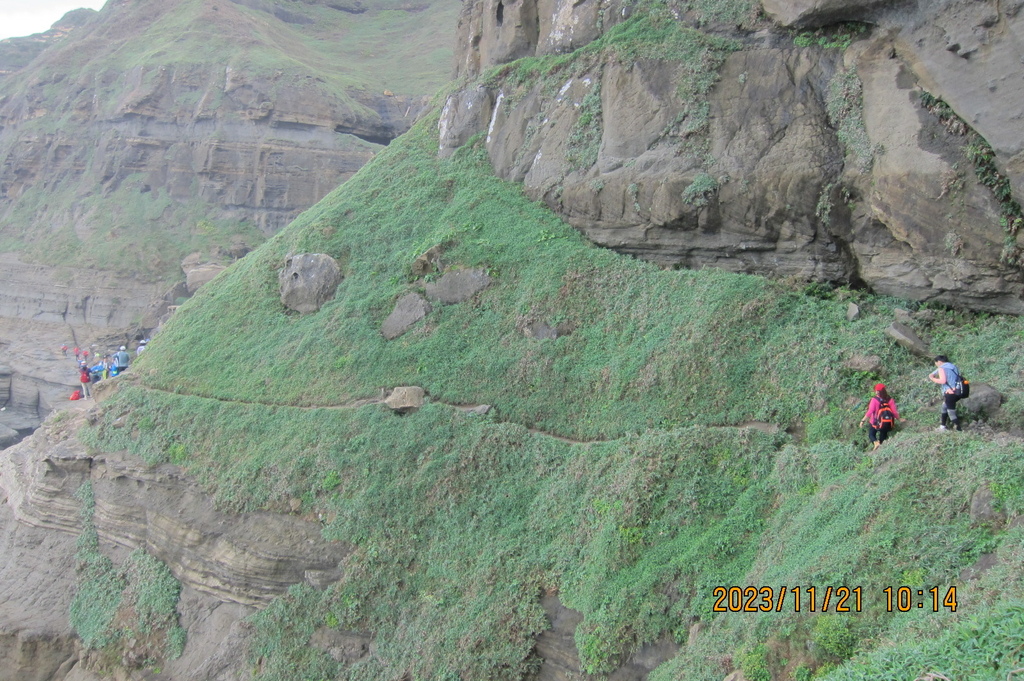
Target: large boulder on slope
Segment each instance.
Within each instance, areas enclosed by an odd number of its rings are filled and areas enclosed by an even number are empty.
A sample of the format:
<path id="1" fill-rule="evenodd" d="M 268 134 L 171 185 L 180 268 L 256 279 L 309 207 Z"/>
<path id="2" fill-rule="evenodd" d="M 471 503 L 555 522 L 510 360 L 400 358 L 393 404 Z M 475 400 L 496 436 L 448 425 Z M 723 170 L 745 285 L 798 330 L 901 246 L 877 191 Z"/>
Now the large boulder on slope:
<path id="1" fill-rule="evenodd" d="M 289 256 L 279 275 L 281 302 L 288 308 L 301 313 L 317 312 L 323 304 L 334 297 L 338 285 L 343 278 L 337 260 L 326 254 L 300 254 Z"/>

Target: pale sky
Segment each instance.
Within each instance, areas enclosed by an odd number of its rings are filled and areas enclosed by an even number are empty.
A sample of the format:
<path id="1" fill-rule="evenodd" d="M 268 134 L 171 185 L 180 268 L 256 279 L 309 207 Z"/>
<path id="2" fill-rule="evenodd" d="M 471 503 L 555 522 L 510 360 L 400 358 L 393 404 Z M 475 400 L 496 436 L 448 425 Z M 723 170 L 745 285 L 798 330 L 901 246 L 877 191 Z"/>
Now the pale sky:
<path id="1" fill-rule="evenodd" d="M 25 36 L 45 31 L 68 11 L 83 7 L 87 7 L 98 10 L 104 5 L 106 0 L 0 0 L 0 39 Z"/>

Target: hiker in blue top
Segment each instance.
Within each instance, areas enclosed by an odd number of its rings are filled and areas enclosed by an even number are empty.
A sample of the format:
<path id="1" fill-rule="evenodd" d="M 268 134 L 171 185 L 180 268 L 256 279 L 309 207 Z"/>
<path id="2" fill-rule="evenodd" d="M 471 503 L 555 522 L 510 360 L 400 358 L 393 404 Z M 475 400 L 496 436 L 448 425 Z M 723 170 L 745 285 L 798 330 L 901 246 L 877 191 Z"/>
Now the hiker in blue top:
<path id="1" fill-rule="evenodd" d="M 956 432 L 962 430 L 956 411 L 956 403 L 961 397 L 960 390 L 961 374 L 958 368 L 950 362 L 945 355 L 938 355 L 933 358 L 936 370 L 929 375 L 929 380 L 941 386 L 943 400 L 939 430 L 943 431 L 947 430 L 947 424 L 951 423 Z"/>

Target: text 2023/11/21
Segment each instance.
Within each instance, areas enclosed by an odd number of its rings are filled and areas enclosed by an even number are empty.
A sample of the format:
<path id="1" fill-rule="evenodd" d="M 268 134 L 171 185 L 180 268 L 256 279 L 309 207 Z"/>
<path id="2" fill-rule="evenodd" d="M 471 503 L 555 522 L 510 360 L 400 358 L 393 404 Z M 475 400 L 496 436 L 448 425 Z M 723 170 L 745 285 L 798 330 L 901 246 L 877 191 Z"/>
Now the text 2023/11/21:
<path id="1" fill-rule="evenodd" d="M 788 601 L 794 613 L 805 609 L 810 612 L 862 612 L 864 591 L 862 587 L 832 586 L 758 587 L 720 586 L 713 589 L 715 600 L 713 612 L 782 612 Z M 954 613 L 957 607 L 956 586 L 923 588 L 904 586 L 894 587 L 890 586 L 880 590 L 877 595 L 883 599 L 886 611 L 907 612 L 916 609 L 938 611 L 943 608 Z"/>

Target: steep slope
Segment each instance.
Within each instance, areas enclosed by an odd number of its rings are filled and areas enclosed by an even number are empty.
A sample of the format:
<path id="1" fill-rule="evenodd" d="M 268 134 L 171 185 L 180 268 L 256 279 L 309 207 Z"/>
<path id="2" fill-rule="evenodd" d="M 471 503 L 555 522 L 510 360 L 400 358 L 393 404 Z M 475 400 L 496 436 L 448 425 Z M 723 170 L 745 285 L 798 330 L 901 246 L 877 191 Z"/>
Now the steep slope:
<path id="1" fill-rule="evenodd" d="M 691 65 L 689 117 L 712 112 L 714 70 L 737 54 L 722 37 L 681 30 L 669 8 L 615 7 L 617 26 L 578 51 L 523 61 L 488 75 L 509 87 L 553 75 L 538 90 L 572 117 L 548 116 L 547 100 L 517 90 L 489 104 L 487 87 L 465 86 L 341 187 L 184 303 L 128 375 L 107 384 L 100 406 L 79 418 L 63 417 L 5 454 L 0 481 L 17 522 L 80 534 L 76 593 L 69 608 L 81 648 L 66 654 L 67 628 L 52 624 L 54 646 L 79 681 L 110 672 L 129 678 L 193 679 L 194 660 L 216 660 L 198 673 L 215 679 L 652 679 L 784 681 L 812 679 L 1007 678 L 1024 665 L 1024 571 L 1022 565 L 1024 362 L 1023 321 L 824 285 L 802 270 L 776 279 L 715 269 L 676 270 L 593 246 L 534 191 L 495 177 L 496 111 L 530 102 L 534 139 L 561 128 L 570 156 L 516 146 L 541 180 L 594 157 L 596 132 L 576 122 L 604 120 L 610 87 L 586 73 L 611 52 L 621 57 L 615 77 L 628 80 L 659 60 Z M 948 353 L 971 376 L 978 399 L 963 406 L 967 432 L 935 432 L 938 394 L 925 376 L 933 367 L 882 332 L 896 319 L 923 337 L 930 351 Z M 813 94 L 861 32 L 806 36 L 785 69 Z M 905 423 L 892 440 L 871 454 L 856 429 L 872 385 L 882 380 L 897 397 Z M 281 298 L 305 256 L 337 265 L 336 288 L 310 312 L 297 314 Z M 494 48 L 525 57 L 548 15 L 523 2 L 489 6 L 496 26 L 525 29 Z M 752 5 L 700 2 L 679 15 L 714 24 L 730 39 Z M 940 301 L 1011 305 L 1016 294 L 986 296 L 968 285 L 943 287 Z M 678 187 L 700 211 L 711 205 L 722 183 L 686 177 Z M 268 515 L 289 534 L 281 545 L 237 541 Z M 607 172 L 655 172 L 675 162 L 663 148 Z M 186 593 L 211 593 L 236 607 L 214 628 L 201 626 L 212 609 Z M 855 169 L 833 131 L 807 152 Z M 923 97 L 936 113 L 936 134 L 957 136 L 961 118 Z M 398 411 L 392 399 L 400 386 L 424 389 L 425 405 Z M 24 638 L 11 618 L 0 629 L 9 650 Z M 808 171 L 795 161 L 792 194 L 803 197 Z M 823 125 L 811 97 L 796 119 Z M 807 270 L 837 266 L 823 241 L 820 256 Z M 628 200 L 643 206 L 639 180 L 622 188 Z M 993 198 L 965 181 L 962 190 L 983 203 Z M 576 196 L 601 196 L 600 175 Z M 67 543 L 53 541 L 55 555 L 69 562 Z M 765 48 L 786 37 L 768 30 Z M 808 257 L 797 248 L 783 264 Z"/>
<path id="2" fill-rule="evenodd" d="M 68 394 L 75 381 L 72 367 L 13 352 L 27 338 L 52 352 L 63 342 L 107 350 L 151 330 L 168 308 L 196 286 L 171 288 L 186 277 L 182 268 L 209 265 L 207 278 L 277 230 L 353 174 L 387 142 L 408 128 L 449 71 L 451 48 L 445 29 L 453 24 L 456 3 L 446 0 L 409 5 L 389 1 L 354 3 L 174 0 L 109 3 L 100 13 L 72 14 L 33 43 L 46 46 L 26 64 L 18 64 L 17 41 L 6 42 L 6 73 L 0 81 L 0 271 L 1 361 L 28 377 L 20 386 L 57 375 L 57 390 L 19 392 L 18 404 L 40 406 L 25 413 L 34 418 Z"/>
<path id="3" fill-rule="evenodd" d="M 967 434 L 935 433 L 934 387 L 923 378 L 930 368 L 879 333 L 899 302 L 849 291 L 804 290 L 757 277 L 714 271 L 666 271 L 592 246 L 517 189 L 490 176 L 482 139 L 438 161 L 435 117 L 395 143 L 360 174 L 185 304 L 80 436 L 95 456 L 128 450 L 156 467 L 174 464 L 194 474 L 223 510 L 289 512 L 323 525 L 324 536 L 347 548 L 339 574 L 298 585 L 255 617 L 246 639 L 254 678 L 568 678 L 581 672 L 616 678 L 718 679 L 741 668 L 748 678 L 904 678 L 931 671 L 964 676 L 1019 667 L 1020 537 L 1022 441 L 995 431 L 1020 422 L 1022 322 L 921 307 L 906 321 L 967 369 L 977 385 L 989 383 L 1005 396 L 1002 407 L 974 415 Z M 330 253 L 345 274 L 335 297 L 314 314 L 290 314 L 278 297 L 278 273 L 292 253 Z M 446 275 L 476 269 L 487 271 L 490 285 L 459 303 L 440 302 L 403 334 L 386 341 L 380 327 L 403 296 L 433 292 Z M 905 429 L 875 455 L 863 454 L 855 429 L 871 384 L 883 379 L 900 401 Z M 715 586 L 776 588 L 769 613 L 715 612 Z M 827 587 L 861 588 L 837 614 L 834 589 L 827 615 L 777 600 L 783 586 L 816 586 L 818 612 Z M 884 588 L 939 589 L 939 605 L 911 616 L 888 611 Z M 423 385 L 430 399 L 419 411 L 401 416 L 381 404 L 380 387 Z M 205 588 L 159 541 L 144 545 L 191 588 Z M 413 264 L 419 254 L 439 245 L 441 270 L 421 278 Z M 99 533 L 114 541 L 116 514 L 96 515 Z M 988 638 L 970 650 L 959 644 L 980 630 Z M 114 655 L 127 643 L 114 637 L 101 647 Z M 467 410 L 479 402 L 493 406 L 485 417 Z M 849 302 L 858 301 L 862 317 L 848 321 Z"/>

